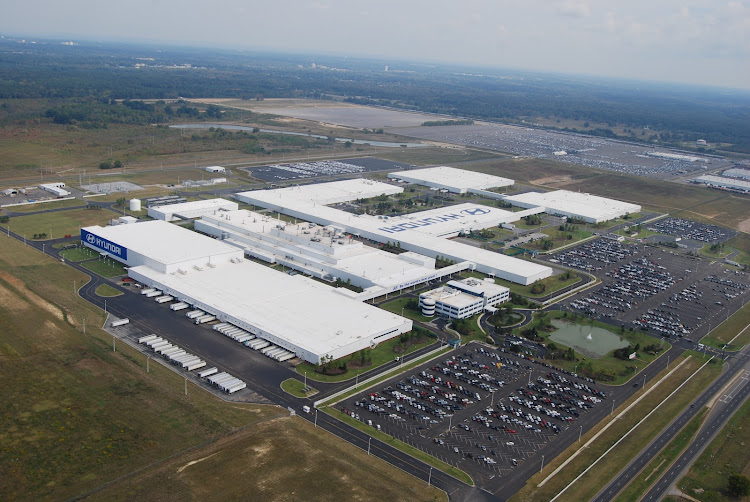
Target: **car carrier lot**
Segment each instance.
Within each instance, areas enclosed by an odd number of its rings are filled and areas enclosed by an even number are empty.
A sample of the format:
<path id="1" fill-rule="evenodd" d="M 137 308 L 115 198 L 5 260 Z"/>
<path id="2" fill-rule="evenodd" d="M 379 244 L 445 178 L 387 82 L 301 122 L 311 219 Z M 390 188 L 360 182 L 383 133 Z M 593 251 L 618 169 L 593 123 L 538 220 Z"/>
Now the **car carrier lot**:
<path id="1" fill-rule="evenodd" d="M 478 485 L 494 493 L 501 488 L 507 477 L 517 475 L 517 471 L 539 462 L 548 444 L 559 441 L 569 442 L 579 433 L 583 418 L 596 407 L 608 408 L 607 396 L 609 389 L 541 362 L 529 360 L 502 348 L 496 349 L 480 344 L 472 343 L 336 404 L 337 409 L 366 424 L 385 432 L 469 473 Z M 588 429 L 596 422 L 589 420 L 581 428 Z"/>

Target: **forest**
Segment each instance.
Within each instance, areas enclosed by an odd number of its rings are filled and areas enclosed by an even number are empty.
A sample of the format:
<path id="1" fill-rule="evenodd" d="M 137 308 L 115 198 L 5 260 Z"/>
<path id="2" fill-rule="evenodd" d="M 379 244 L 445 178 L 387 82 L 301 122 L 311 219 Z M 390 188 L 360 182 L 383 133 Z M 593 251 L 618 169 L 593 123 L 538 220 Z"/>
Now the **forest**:
<path id="1" fill-rule="evenodd" d="M 597 124 L 584 130 L 588 134 L 669 145 L 700 138 L 721 146 L 721 150 L 750 153 L 750 92 L 738 90 L 566 76 L 493 69 L 472 69 L 453 66 L 426 66 L 415 63 L 301 55 L 289 55 L 168 47 L 83 43 L 73 46 L 45 40 L 32 45 L 8 38 L 0 40 L 0 107 L 16 99 L 52 99 L 60 103 L 45 116 L 60 125 L 75 119 L 84 107 L 120 100 L 199 98 L 223 97 L 252 99 L 300 97 L 343 100 L 347 102 L 437 113 L 461 118 L 527 124 L 543 119 L 556 119 L 550 127 L 577 132 L 577 128 L 561 123 L 569 120 Z M 147 120 L 158 123 L 173 114 L 191 114 L 190 106 L 182 105 L 144 109 L 121 107 L 114 116 L 112 108 L 96 118 L 88 113 L 87 126 L 98 127 L 111 120 L 120 123 Z M 612 131 L 615 126 L 629 128 L 629 135 L 619 136 Z M 658 135 L 644 134 L 648 129 L 661 131 Z M 385 62 L 392 70 L 383 71 Z"/>

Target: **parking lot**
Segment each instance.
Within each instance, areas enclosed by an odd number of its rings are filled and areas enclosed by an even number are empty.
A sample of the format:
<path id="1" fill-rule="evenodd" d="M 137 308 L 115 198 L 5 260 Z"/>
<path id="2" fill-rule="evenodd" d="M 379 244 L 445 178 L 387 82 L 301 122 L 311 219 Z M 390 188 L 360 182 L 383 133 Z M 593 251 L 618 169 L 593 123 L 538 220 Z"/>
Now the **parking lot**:
<path id="1" fill-rule="evenodd" d="M 686 338 L 696 341 L 738 309 L 747 301 L 750 278 L 746 273 L 725 266 L 719 261 L 687 255 L 662 248 L 606 242 L 600 239 L 551 256 L 550 261 L 577 268 L 581 268 L 597 275 L 602 281 L 601 285 L 563 303 L 569 308 L 593 317 L 646 330 L 657 336 L 673 338 Z"/>
<path id="2" fill-rule="evenodd" d="M 503 348 L 495 349 L 479 344 L 470 344 L 452 353 L 337 404 L 336 408 L 363 422 L 387 433 L 471 474 L 474 479 L 492 480 L 511 475 L 514 469 L 530 461 L 549 443 L 568 431 L 578 434 L 577 422 L 582 416 L 605 400 L 607 391 L 589 379 L 575 377 L 570 373 L 543 363 L 528 360 Z"/>
<path id="3" fill-rule="evenodd" d="M 359 174 L 368 172 L 388 170 L 401 170 L 410 168 L 410 165 L 376 158 L 365 157 L 353 159 L 315 161 L 296 163 L 276 164 L 264 166 L 245 168 L 254 178 L 270 182 L 326 176 L 354 174 Z"/>
<path id="4" fill-rule="evenodd" d="M 734 231 L 715 226 L 680 218 L 669 217 L 651 223 L 647 225 L 647 229 L 658 233 L 705 243 L 716 243 L 725 241 L 736 234 Z"/>

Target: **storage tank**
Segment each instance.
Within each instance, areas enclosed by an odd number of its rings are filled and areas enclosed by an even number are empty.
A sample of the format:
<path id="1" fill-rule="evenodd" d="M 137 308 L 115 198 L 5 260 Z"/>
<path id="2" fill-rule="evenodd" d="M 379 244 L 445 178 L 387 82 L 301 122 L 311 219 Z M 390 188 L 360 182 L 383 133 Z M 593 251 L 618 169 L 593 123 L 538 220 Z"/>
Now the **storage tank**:
<path id="1" fill-rule="evenodd" d="M 129 205 L 130 211 L 141 211 L 141 200 L 139 199 L 132 199 L 129 201 Z"/>
<path id="2" fill-rule="evenodd" d="M 422 313 L 424 316 L 431 317 L 435 315 L 435 309 L 436 303 L 434 299 L 430 298 L 426 298 L 421 300 L 422 306 Z"/>

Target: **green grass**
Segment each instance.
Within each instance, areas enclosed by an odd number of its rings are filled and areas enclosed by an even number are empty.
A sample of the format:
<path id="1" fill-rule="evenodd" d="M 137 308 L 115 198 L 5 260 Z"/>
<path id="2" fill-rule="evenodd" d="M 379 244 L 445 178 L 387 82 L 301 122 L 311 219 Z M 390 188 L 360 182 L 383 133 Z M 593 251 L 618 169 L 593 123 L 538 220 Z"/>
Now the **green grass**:
<path id="1" fill-rule="evenodd" d="M 95 225 L 106 225 L 109 220 L 116 217 L 112 212 L 105 210 L 74 209 L 76 208 L 57 212 L 11 217 L 10 222 L 0 225 L 4 228 L 10 227 L 10 231 L 20 235 L 25 235 L 27 239 L 32 239 L 33 234 L 47 233 L 46 239 L 61 238 L 65 235 L 80 235 L 80 228 Z"/>
<path id="2" fill-rule="evenodd" d="M 521 247 L 528 249 L 534 249 L 541 250 L 543 245 L 543 240 L 553 240 L 553 249 L 563 246 L 570 245 L 592 236 L 592 232 L 585 230 L 579 229 L 568 232 L 559 230 L 559 228 L 552 229 L 549 227 L 541 231 L 549 236 L 544 239 L 526 243 Z M 568 236 L 572 236 L 572 238 L 568 240 Z"/>
<path id="3" fill-rule="evenodd" d="M 308 386 L 308 390 L 306 393 L 304 383 L 297 379 L 293 378 L 289 378 L 281 383 L 281 388 L 286 392 L 294 396 L 299 398 L 303 398 L 310 397 L 318 393 L 318 391 L 312 387 Z"/>
<path id="4" fill-rule="evenodd" d="M 647 395 L 625 415 L 617 420 L 593 442 L 559 472 L 542 486 L 537 485 L 605 426 L 615 418 L 618 412 L 643 394 L 643 389 L 632 396 L 616 410 L 614 414 L 601 422 L 584 435 L 581 442 L 572 445 L 548 464 L 542 473 L 534 474 L 523 488 L 509 500 L 513 502 L 532 500 L 550 500 L 597 459 L 628 431 L 649 413 L 668 395 L 706 362 L 702 358 L 692 357 L 663 382 L 658 389 Z M 608 454 L 565 492 L 562 500 L 591 500 L 601 488 L 603 480 L 610 480 L 671 422 L 673 418 L 703 391 L 721 373 L 721 364 L 715 360 L 699 372 L 619 444 L 616 450 Z M 663 370 L 651 382 L 658 382 L 668 371 Z M 674 369 L 678 361 L 673 361 L 670 369 Z"/>
<path id="5" fill-rule="evenodd" d="M 61 208 L 82 207 L 86 205 L 85 202 L 78 199 L 70 199 L 68 200 L 55 200 L 48 202 L 24 204 L 24 205 L 10 207 L 3 209 L 6 211 L 24 213 L 48 210 Z"/>
<path id="6" fill-rule="evenodd" d="M 86 262 L 81 266 L 105 278 L 110 278 L 125 274 L 127 273 L 122 264 L 110 259 L 105 260 L 99 260 Z"/>
<path id="7" fill-rule="evenodd" d="M 431 322 L 434 318 L 422 315 L 420 310 L 411 309 L 406 307 L 406 305 L 410 300 L 414 300 L 414 298 L 406 297 L 402 297 L 380 304 L 379 307 L 390 312 L 397 314 L 415 321 L 426 323 Z"/>
<path id="8" fill-rule="evenodd" d="M 521 295 L 528 298 L 537 298 L 544 297 L 574 284 L 581 282 L 582 278 L 577 272 L 571 272 L 570 278 L 561 281 L 561 275 L 555 275 L 535 282 L 534 284 L 540 284 L 544 285 L 544 292 L 540 293 L 530 293 L 533 285 L 523 285 L 515 283 L 498 278 L 493 278 L 496 284 L 509 288 L 511 292 Z M 471 277 L 484 278 L 488 276 L 479 272 L 471 271 L 464 271 L 459 274 L 463 277 Z"/>
<path id="9" fill-rule="evenodd" d="M 98 296 L 105 297 L 114 297 L 119 296 L 123 294 L 122 292 L 106 284 L 101 284 L 96 288 L 95 292 Z"/>
<path id="10" fill-rule="evenodd" d="M 394 352 L 394 348 L 399 344 L 399 336 L 379 344 L 376 348 L 370 350 L 371 364 L 365 367 L 350 368 L 344 373 L 337 375 L 324 375 L 315 371 L 315 366 L 307 362 L 297 365 L 296 370 L 298 374 L 303 375 L 306 373 L 308 380 L 313 380 L 323 382 L 339 382 L 351 379 L 360 374 L 369 371 L 393 360 L 397 357 L 409 354 L 437 342 L 434 338 L 430 338 L 429 341 L 410 346 L 405 353 L 398 353 Z M 350 357 L 356 358 L 357 352 Z"/>
<path id="11" fill-rule="evenodd" d="M 87 260 L 98 257 L 99 253 L 87 247 L 80 246 L 78 247 L 72 248 L 61 251 L 60 254 L 65 260 L 75 262 L 79 262 Z"/>
<path id="12" fill-rule="evenodd" d="M 638 502 L 641 498 L 682 453 L 698 431 L 709 410 L 704 407 L 698 413 L 660 453 L 655 456 L 615 499 L 618 502 Z"/>
<path id="13" fill-rule="evenodd" d="M 686 493 L 702 500 L 722 501 L 737 500 L 730 498 L 722 491 L 726 489 L 728 474 L 739 473 L 750 477 L 750 450 L 747 446 L 748 436 L 747 432 L 750 428 L 750 401 L 746 401 L 730 419 L 726 426 L 722 429 L 695 462 L 685 477 L 678 481 L 677 486 Z"/>
<path id="14" fill-rule="evenodd" d="M 725 350 L 732 351 L 736 351 L 740 349 L 750 342 L 750 309 L 750 304 L 746 304 L 745 306 L 737 311 L 719 326 L 714 329 L 701 340 L 701 343 L 712 347 L 721 349 L 725 344 L 729 344 Z M 738 338 L 737 335 L 744 330 L 744 332 Z M 733 339 L 735 340 L 730 344 L 728 343 Z"/>
<path id="15" fill-rule="evenodd" d="M 104 312 L 73 293 L 72 284 L 85 284 L 87 276 L 57 260 L 28 248 L 14 239 L 0 239 L 0 291 L 4 308 L 0 310 L 0 353 L 3 363 L 3 384 L 0 388 L 0 415 L 4 416 L 1 434 L 0 470 L 3 474 L 2 498 L 6 500 L 57 500 L 70 498 L 186 449 L 212 441 L 236 429 L 264 419 L 285 414 L 277 408 L 235 403 L 227 404 L 198 387 L 191 386 L 187 398 L 184 393 L 184 378 L 160 364 L 151 363 L 149 374 L 145 370 L 145 356 L 125 344 L 118 344 L 117 352 L 112 352 L 112 337 L 97 327 L 104 323 Z M 81 334 L 83 318 L 86 322 L 86 335 Z"/>
<path id="16" fill-rule="evenodd" d="M 623 331 L 603 322 L 580 317 L 567 317 L 565 312 L 557 311 L 548 311 L 546 316 L 550 319 L 557 319 L 581 325 L 598 327 L 609 331 L 625 339 L 634 347 L 637 343 L 641 346 L 636 360 L 622 360 L 613 356 L 611 352 L 600 358 L 589 358 L 575 351 L 575 360 L 554 359 L 554 365 L 570 371 L 576 371 L 581 369 L 580 364 L 585 361 L 591 363 L 593 372 L 608 371 L 615 377 L 610 381 L 606 381 L 601 378 L 596 379 L 609 385 L 620 385 L 628 381 L 659 356 L 648 354 L 642 350 L 644 346 L 661 343 L 659 341 L 639 331 Z M 535 327 L 539 328 L 538 313 L 534 321 L 521 329 L 517 328 L 513 330 L 514 335 L 521 336 L 521 331 Z M 539 329 L 538 334 L 543 338 L 545 345 L 551 341 L 549 337 L 554 331 L 546 332 Z M 663 350 L 659 354 L 665 353 L 672 346 L 666 342 L 661 342 Z M 554 342 L 558 346 L 567 347 L 564 343 Z"/>
<path id="17" fill-rule="evenodd" d="M 473 480 L 467 473 L 430 455 L 387 434 L 363 423 L 340 411 L 330 407 L 321 408 L 326 413 L 362 431 L 376 439 L 414 457 L 419 460 L 469 485 L 473 485 Z"/>

